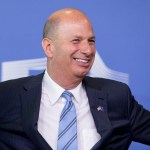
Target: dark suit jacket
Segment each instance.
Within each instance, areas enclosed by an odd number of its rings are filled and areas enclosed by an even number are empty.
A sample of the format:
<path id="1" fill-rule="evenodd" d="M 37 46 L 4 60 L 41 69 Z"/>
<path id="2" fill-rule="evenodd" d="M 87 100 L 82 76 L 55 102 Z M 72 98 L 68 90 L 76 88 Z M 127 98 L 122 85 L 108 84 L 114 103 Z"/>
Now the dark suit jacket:
<path id="1" fill-rule="evenodd" d="M 98 133 L 103 137 L 91 150 L 127 150 L 131 142 L 135 141 L 143 143 L 150 145 L 150 112 L 146 110 L 134 100 L 134 98 L 131 94 L 128 86 L 122 83 L 110 80 L 104 79 L 86 77 L 83 81 L 88 96 L 91 112 L 93 116 Z M 40 75 L 13 80 L 0 83 L 0 150 L 51 150 L 50 147 L 37 130 L 37 124 L 39 112 L 40 103 L 42 86 L 42 82 L 43 74 Z M 99 105 L 102 109 L 98 110 Z"/>

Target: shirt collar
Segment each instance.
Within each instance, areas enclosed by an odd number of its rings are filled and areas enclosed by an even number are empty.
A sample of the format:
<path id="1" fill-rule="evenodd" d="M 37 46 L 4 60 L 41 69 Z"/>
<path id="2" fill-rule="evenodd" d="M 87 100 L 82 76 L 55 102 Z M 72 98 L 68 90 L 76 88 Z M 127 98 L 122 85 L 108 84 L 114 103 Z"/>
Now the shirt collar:
<path id="1" fill-rule="evenodd" d="M 80 103 L 84 95 L 83 95 L 85 90 L 82 84 L 82 81 L 78 86 L 71 90 L 69 90 L 74 96 L 75 101 L 78 101 L 76 102 Z"/>
<path id="2" fill-rule="evenodd" d="M 44 93 L 45 92 L 48 96 L 52 105 L 56 103 L 60 97 L 62 93 L 63 93 L 65 89 L 64 89 L 51 79 L 49 75 L 48 74 L 47 70 L 45 70 L 45 74 L 44 75 L 42 85 L 43 85 L 42 89 Z M 81 102 L 82 98 L 83 97 L 84 97 L 85 90 L 82 84 L 82 81 L 78 86 L 71 90 L 67 90 L 69 91 L 73 94 L 74 98 L 74 100 L 78 102 L 79 103 Z"/>
<path id="3" fill-rule="evenodd" d="M 60 97 L 64 90 L 64 89 L 51 79 L 49 75 L 48 74 L 47 70 L 46 69 L 43 79 L 43 84 L 42 82 L 43 86 L 43 92 L 45 92 L 48 96 L 52 105 L 55 104 Z"/>

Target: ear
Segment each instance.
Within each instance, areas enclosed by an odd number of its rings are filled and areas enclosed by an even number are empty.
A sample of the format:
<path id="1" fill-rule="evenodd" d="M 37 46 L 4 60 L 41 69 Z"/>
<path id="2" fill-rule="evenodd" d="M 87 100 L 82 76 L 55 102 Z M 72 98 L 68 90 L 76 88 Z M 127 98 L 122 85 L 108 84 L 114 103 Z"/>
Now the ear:
<path id="1" fill-rule="evenodd" d="M 53 56 L 52 45 L 52 40 L 48 38 L 44 38 L 42 41 L 42 46 L 45 53 L 47 57 L 51 58 Z"/>

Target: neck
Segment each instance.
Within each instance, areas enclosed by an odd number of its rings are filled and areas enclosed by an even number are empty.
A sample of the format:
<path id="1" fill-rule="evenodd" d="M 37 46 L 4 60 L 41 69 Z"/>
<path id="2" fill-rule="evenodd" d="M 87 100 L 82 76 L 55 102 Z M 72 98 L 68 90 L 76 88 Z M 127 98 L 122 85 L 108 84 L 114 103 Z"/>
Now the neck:
<path id="1" fill-rule="evenodd" d="M 52 80 L 58 84 L 60 86 L 66 90 L 70 90 L 75 88 L 76 87 L 81 83 L 83 78 L 75 77 L 77 78 L 73 77 L 68 77 L 61 75 L 57 76 L 48 71 L 48 73 Z"/>

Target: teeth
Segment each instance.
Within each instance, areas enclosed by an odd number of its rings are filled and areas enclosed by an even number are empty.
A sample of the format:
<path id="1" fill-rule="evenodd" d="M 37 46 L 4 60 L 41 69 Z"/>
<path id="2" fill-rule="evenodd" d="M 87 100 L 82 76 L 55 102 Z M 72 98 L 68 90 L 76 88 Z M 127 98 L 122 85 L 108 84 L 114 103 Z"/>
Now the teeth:
<path id="1" fill-rule="evenodd" d="M 75 60 L 77 61 L 87 63 L 88 61 L 89 60 L 77 59 Z"/>

